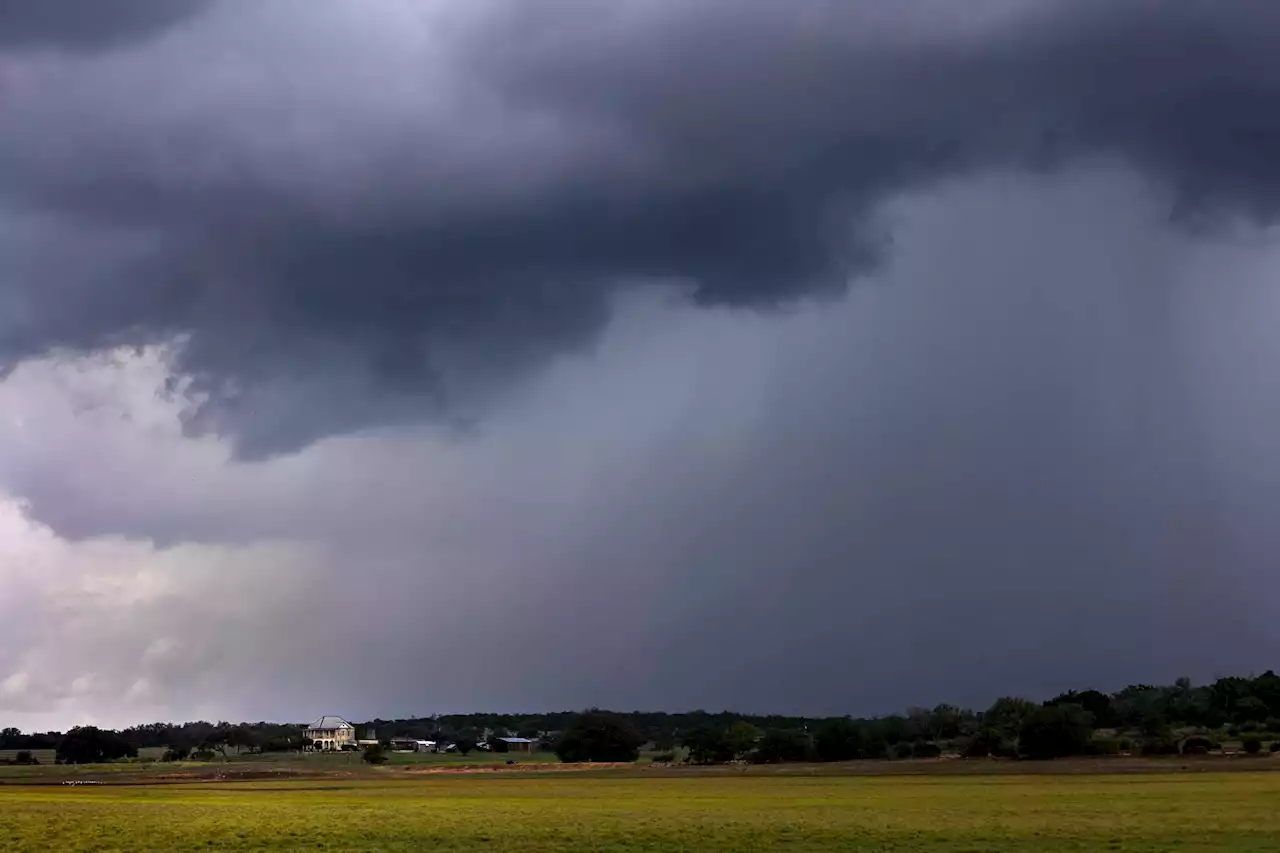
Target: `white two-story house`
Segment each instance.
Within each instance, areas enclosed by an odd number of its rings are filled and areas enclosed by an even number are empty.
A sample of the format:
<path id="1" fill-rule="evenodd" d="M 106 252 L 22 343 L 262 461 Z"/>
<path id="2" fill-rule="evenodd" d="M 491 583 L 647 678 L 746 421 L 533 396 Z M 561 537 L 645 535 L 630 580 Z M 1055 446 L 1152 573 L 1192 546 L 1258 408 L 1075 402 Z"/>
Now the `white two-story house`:
<path id="1" fill-rule="evenodd" d="M 312 749 L 318 751 L 336 751 L 346 749 L 356 749 L 358 745 L 355 727 L 341 717 L 326 715 L 308 726 L 304 736 L 312 741 Z"/>

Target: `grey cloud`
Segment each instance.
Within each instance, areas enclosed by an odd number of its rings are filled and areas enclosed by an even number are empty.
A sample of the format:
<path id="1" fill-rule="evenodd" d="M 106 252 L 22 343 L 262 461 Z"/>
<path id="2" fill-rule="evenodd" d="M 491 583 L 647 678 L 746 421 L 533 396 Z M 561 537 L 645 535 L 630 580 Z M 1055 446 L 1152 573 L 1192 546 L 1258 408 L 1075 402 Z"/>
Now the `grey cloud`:
<path id="1" fill-rule="evenodd" d="M 1177 190 L 1181 218 L 1224 211 L 1271 217 L 1280 184 L 1280 130 L 1273 105 L 1280 69 L 1270 45 L 1280 32 L 1280 11 L 1252 2 L 978 4 L 967 22 L 928 1 L 892 14 L 876 3 L 631 2 L 600 15 L 595 4 L 563 0 L 535 6 L 504 2 L 469 6 L 271 3 L 221 6 L 167 43 L 72 66 L 45 59 L 25 64 L 9 109 L 21 126 L 0 145 L 0 181 L 22 208 L 65 219 L 83 235 L 25 247 L 30 286 L 16 285 L 23 323 L 0 331 L 7 362 L 60 346 L 190 335 L 176 367 L 195 378 L 201 400 L 190 427 L 235 436 L 243 456 L 262 457 L 337 432 L 428 417 L 470 420 L 492 406 L 492 392 L 592 340 L 608 319 L 611 295 L 638 282 L 684 282 L 702 305 L 777 305 L 811 293 L 837 293 L 888 255 L 892 235 L 878 213 L 895 195 L 957 175 L 998 168 L 1041 169 L 1096 156 L 1119 157 Z M 108 224 L 149 238 L 147 250 L 77 277 L 56 273 Z M 39 283 L 52 274 L 62 282 L 52 293 Z M 51 147 L 74 124 L 78 136 Z"/>
<path id="2" fill-rule="evenodd" d="M 119 45 L 154 34 L 194 15 L 209 4 L 210 0 L 60 0 L 0 0 L 0 48 L 60 47 L 74 49 L 92 49 Z"/>
<path id="3" fill-rule="evenodd" d="M 872 713 L 947 700 L 981 706 L 1003 692 L 1045 696 L 1062 689 L 1266 669 L 1280 639 L 1267 605 L 1276 535 L 1264 512 L 1280 495 L 1270 444 L 1277 406 L 1267 381 L 1276 346 L 1267 321 L 1276 251 L 1184 240 L 1166 228 L 1167 197 L 1119 167 L 1030 179 L 1014 173 L 947 183 L 900 199 L 886 212 L 900 243 L 872 285 L 835 304 L 801 300 L 794 310 L 768 315 L 723 305 L 696 307 L 659 291 L 620 296 L 594 352 L 560 360 L 505 400 L 471 441 L 431 442 L 420 427 L 326 440 L 288 457 L 227 466 L 222 443 L 178 437 L 170 404 L 146 393 L 163 379 L 162 365 L 148 365 L 136 382 L 99 377 L 76 362 L 54 375 L 24 365 L 0 400 L 0 480 L 32 499 L 32 512 L 70 537 L 120 532 L 229 550 L 220 562 L 194 546 L 103 561 L 126 574 L 160 565 L 180 602 L 199 601 L 210 586 L 242 592 L 194 615 L 163 601 L 97 610 L 69 640 L 60 629 L 69 612 L 50 607 L 30 671 L 82 676 L 71 660 L 127 686 L 141 679 L 173 703 L 167 715 L 305 718 L 318 706 L 364 717 L 456 710 L 610 706 Z M 308 647 L 335 646 L 322 678 Z M 180 667 L 145 651 L 167 637 Z M 285 542 L 285 552 L 251 553 L 245 542 Z M 509 678 L 479 677 L 516 660 L 527 664 Z M 74 418 L 58 410 L 64 395 L 81 410 Z M 133 402 L 130 423 L 111 401 Z"/>

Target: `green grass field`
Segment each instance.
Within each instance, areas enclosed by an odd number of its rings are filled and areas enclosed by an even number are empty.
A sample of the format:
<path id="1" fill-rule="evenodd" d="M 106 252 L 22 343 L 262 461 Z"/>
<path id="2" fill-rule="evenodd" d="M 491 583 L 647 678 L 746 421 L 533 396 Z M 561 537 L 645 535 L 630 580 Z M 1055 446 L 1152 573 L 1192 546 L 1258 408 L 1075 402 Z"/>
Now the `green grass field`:
<path id="1" fill-rule="evenodd" d="M 656 774 L 626 771 L 609 774 L 481 774 L 407 778 L 374 774 L 307 782 L 156 785 L 86 788 L 0 786 L 0 848 L 8 851 L 241 850 L 466 851 L 820 851 L 835 850 L 918 851 L 1275 851 L 1280 847 L 1280 773 L 903 777 Z"/>

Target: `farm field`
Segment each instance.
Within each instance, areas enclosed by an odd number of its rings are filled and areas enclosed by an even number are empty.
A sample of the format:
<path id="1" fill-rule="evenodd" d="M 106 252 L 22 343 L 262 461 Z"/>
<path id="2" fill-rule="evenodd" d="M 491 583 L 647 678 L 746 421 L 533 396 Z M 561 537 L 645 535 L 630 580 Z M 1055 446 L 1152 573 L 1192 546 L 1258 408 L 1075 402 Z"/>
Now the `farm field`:
<path id="1" fill-rule="evenodd" d="M 931 851 L 1272 851 L 1280 848 L 1280 773 L 1262 772 L 1089 775 L 815 776 L 771 774 L 670 774 L 621 771 L 612 773 L 401 775 L 376 773 L 307 781 L 61 787 L 0 786 L 1 847 L 7 851 L 241 850 L 466 851 L 826 851 L 830 850 Z"/>

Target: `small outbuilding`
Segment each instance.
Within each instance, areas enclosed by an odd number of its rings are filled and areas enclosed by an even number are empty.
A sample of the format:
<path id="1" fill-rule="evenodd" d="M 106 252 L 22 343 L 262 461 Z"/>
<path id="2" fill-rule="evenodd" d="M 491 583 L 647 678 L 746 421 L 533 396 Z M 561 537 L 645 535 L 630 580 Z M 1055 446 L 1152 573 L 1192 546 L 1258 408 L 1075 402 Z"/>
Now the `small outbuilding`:
<path id="1" fill-rule="evenodd" d="M 503 737 L 498 739 L 506 745 L 509 752 L 514 752 L 533 753 L 535 742 L 529 738 L 517 737 Z"/>

